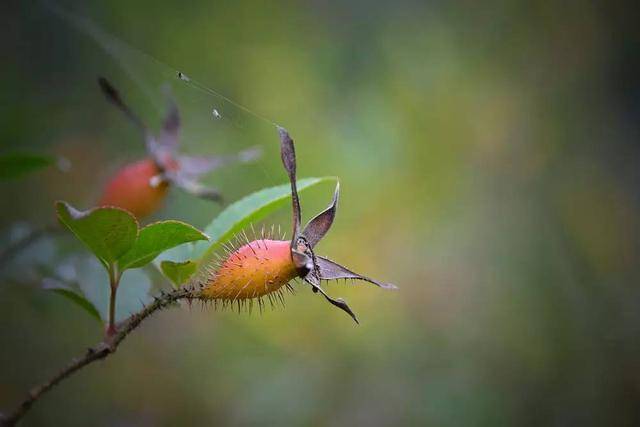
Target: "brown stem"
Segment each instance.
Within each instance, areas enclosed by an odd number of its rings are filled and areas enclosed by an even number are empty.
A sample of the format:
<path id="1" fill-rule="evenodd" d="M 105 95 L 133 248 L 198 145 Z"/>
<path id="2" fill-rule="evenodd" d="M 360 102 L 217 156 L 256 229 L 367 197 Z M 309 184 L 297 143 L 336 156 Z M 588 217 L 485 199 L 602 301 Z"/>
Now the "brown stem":
<path id="1" fill-rule="evenodd" d="M 105 358 L 116 351 L 119 345 L 132 331 L 138 327 L 143 320 L 158 310 L 162 309 L 181 299 L 197 299 L 201 297 L 200 291 L 182 288 L 168 293 L 164 293 L 152 303 L 120 324 L 114 334 L 107 337 L 102 341 L 90 348 L 82 355 L 74 359 L 65 367 L 48 380 L 33 388 L 14 410 L 6 416 L 0 415 L 0 426 L 13 426 L 29 411 L 33 404 L 56 385 L 91 363 Z"/>

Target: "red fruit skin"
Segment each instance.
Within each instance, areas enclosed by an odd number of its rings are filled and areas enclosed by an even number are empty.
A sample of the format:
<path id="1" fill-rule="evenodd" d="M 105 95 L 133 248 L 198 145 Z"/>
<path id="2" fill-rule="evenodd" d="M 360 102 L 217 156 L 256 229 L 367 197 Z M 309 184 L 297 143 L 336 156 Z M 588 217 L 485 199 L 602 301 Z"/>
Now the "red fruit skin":
<path id="1" fill-rule="evenodd" d="M 99 203 L 100 206 L 113 206 L 125 209 L 133 214 L 138 218 L 146 217 L 156 211 L 161 205 L 167 194 L 168 188 L 168 184 L 163 182 L 154 188 L 150 184 L 150 179 L 161 172 L 152 159 L 144 159 L 139 161 L 126 165 L 117 172 L 107 184 Z"/>
<path id="2" fill-rule="evenodd" d="M 242 300 L 260 297 L 276 291 L 293 279 L 298 276 L 298 271 L 291 258 L 290 241 L 270 240 L 265 239 L 251 242 L 232 252 L 213 274 L 204 287 L 202 293 L 205 298 L 228 300 Z"/>

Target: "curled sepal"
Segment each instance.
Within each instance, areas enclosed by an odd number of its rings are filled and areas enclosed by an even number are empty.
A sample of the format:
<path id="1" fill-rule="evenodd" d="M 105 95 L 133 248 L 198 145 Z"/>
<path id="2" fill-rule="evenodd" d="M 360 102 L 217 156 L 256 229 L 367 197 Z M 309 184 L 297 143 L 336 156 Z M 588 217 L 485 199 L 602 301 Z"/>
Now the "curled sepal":
<path id="1" fill-rule="evenodd" d="M 383 283 L 362 275 L 356 273 L 322 256 L 316 256 L 316 265 L 318 268 L 320 280 L 350 279 L 362 280 L 376 285 L 385 289 L 398 289 L 394 284 Z"/>
<path id="2" fill-rule="evenodd" d="M 179 134 L 181 123 L 178 107 L 173 97 L 170 92 L 168 87 L 166 87 L 165 91 L 168 101 L 167 112 L 163 122 L 162 128 L 158 136 L 157 147 L 160 151 L 166 151 L 168 155 L 176 152 L 178 148 Z"/>
<path id="3" fill-rule="evenodd" d="M 297 240 L 301 221 L 301 210 L 296 185 L 296 161 L 294 145 L 293 141 L 286 130 L 282 127 L 278 127 L 281 144 L 281 158 L 291 184 L 293 219 L 292 245 Z"/>
<path id="4" fill-rule="evenodd" d="M 317 284 L 312 280 L 311 281 L 306 278 L 304 279 L 312 285 L 314 292 L 320 292 L 328 302 L 344 311 L 351 316 L 351 318 L 358 324 L 360 324 L 355 314 L 344 300 L 340 298 L 335 299 L 327 295 L 325 291 Z"/>
<path id="5" fill-rule="evenodd" d="M 324 237 L 329 230 L 334 220 L 336 212 L 340 186 L 339 187 L 339 181 L 336 186 L 331 204 L 323 211 L 309 221 L 302 233 L 302 234 L 311 248 L 315 247 L 318 242 Z"/>
<path id="6" fill-rule="evenodd" d="M 145 123 L 132 111 L 124 101 L 115 87 L 104 77 L 99 77 L 98 82 L 100 87 L 107 100 L 115 106 L 137 127 L 143 134 L 147 151 L 150 153 L 156 164 L 160 167 L 164 166 L 158 155 L 158 144 L 156 140 L 149 130 Z"/>
<path id="7" fill-rule="evenodd" d="M 98 80 L 99 85 L 103 93 L 109 102 L 110 102 L 126 115 L 125 116 L 146 134 L 147 132 L 147 128 L 143 121 L 133 112 L 123 100 L 115 87 L 104 77 L 100 77 Z"/>
<path id="8" fill-rule="evenodd" d="M 262 153 L 260 147 L 253 147 L 235 154 L 223 156 L 178 156 L 178 165 L 182 173 L 191 178 L 199 178 L 200 176 L 227 165 L 237 163 L 249 163 L 258 159 Z"/>
<path id="9" fill-rule="evenodd" d="M 208 187 L 196 181 L 191 179 L 187 176 L 179 171 L 172 173 L 166 173 L 164 178 L 186 192 L 200 198 L 220 203 L 222 203 L 223 199 L 221 193 L 216 189 L 212 187 Z"/>

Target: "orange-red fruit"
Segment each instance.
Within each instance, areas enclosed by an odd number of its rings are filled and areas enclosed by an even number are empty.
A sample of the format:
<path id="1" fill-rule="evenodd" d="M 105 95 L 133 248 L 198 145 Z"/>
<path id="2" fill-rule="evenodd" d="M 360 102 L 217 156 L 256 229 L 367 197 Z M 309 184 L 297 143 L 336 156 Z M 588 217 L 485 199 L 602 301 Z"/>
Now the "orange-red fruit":
<path id="1" fill-rule="evenodd" d="M 113 178 L 107 184 L 105 190 L 99 202 L 99 206 L 116 206 L 127 210 L 139 218 L 147 216 L 156 211 L 160 206 L 167 193 L 168 187 L 167 183 L 160 183 L 156 188 L 150 185 L 151 178 L 159 174 L 160 171 L 153 160 L 149 159 L 144 159 L 125 166 L 117 172 Z"/>
<path id="2" fill-rule="evenodd" d="M 216 299 L 241 300 L 264 296 L 281 288 L 298 275 L 297 270 L 291 258 L 290 241 L 262 240 L 257 240 L 243 246 L 231 253 L 209 280 L 203 290 L 203 295 L 208 298 Z"/>

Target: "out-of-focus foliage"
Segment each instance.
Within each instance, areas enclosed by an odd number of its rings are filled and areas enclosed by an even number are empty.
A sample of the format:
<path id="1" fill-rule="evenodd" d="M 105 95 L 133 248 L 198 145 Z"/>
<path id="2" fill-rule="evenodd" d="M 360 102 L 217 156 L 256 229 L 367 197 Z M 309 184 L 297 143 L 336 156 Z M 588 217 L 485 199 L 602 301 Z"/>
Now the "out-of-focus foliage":
<path id="1" fill-rule="evenodd" d="M 56 389 L 32 410 L 26 425 L 206 425 L 586 425 L 638 425 L 640 392 L 640 277 L 639 58 L 636 52 L 640 35 L 633 3 L 559 2 L 315 2 L 280 3 L 251 1 L 117 2 L 78 2 L 74 7 L 124 39 L 287 128 L 296 140 L 299 176 L 339 176 L 342 204 L 331 233 L 318 251 L 401 288 L 392 293 L 364 285 L 327 284 L 329 294 L 347 299 L 362 323 L 357 327 L 301 284 L 285 309 L 242 315 L 193 306 L 158 313 L 127 340 L 115 356 Z M 54 222 L 53 201 L 63 199 L 83 208 L 93 206 L 107 177 L 121 164 L 145 156 L 139 137 L 102 98 L 94 81 L 102 74 L 114 80 L 150 126 L 157 130 L 163 109 L 159 86 L 169 80 L 182 114 L 181 146 L 185 154 L 229 154 L 257 144 L 266 150 L 259 163 L 220 170 L 205 178 L 231 201 L 286 180 L 279 160 L 277 134 L 252 115 L 221 107 L 206 93 L 182 86 L 152 66 L 128 62 L 141 78 L 133 79 L 91 41 L 28 2 L 9 2 L 0 14 L 3 67 L 0 110 L 0 147 L 4 153 L 19 148 L 65 156 L 73 166 L 66 175 L 50 167 L 18 181 L 0 183 L 3 205 L 0 215 L 3 242 L 13 237 L 13 224 L 27 222 L 37 226 Z M 10 407 L 33 384 L 52 373 L 102 333 L 85 313 L 41 290 L 32 261 L 65 254 L 44 239 L 4 269 L 0 286 L 0 408 Z M 177 218 L 202 229 L 222 208 L 175 191 L 154 219 Z M 137 282 L 121 284 L 121 291 L 152 293 L 168 283 L 153 268 L 129 273 Z M 306 216 L 323 208 L 329 195 L 322 185 L 303 194 Z M 79 272 L 83 283 L 105 272 L 61 263 L 58 273 Z M 290 226 L 289 214 L 283 208 L 264 223 Z M 59 242 L 68 253 L 81 249 L 69 236 Z"/>
<path id="2" fill-rule="evenodd" d="M 103 322 L 100 314 L 94 305 L 83 296 L 77 292 L 67 288 L 62 284 L 55 283 L 50 286 L 45 288 L 50 290 L 55 293 L 64 297 L 73 303 L 82 308 L 91 316 L 99 322 Z"/>
<path id="3" fill-rule="evenodd" d="M 18 153 L 0 155 L 0 180 L 6 180 L 18 178 L 51 165 L 55 159 L 45 155 Z"/>

